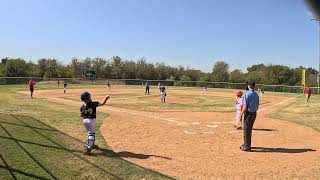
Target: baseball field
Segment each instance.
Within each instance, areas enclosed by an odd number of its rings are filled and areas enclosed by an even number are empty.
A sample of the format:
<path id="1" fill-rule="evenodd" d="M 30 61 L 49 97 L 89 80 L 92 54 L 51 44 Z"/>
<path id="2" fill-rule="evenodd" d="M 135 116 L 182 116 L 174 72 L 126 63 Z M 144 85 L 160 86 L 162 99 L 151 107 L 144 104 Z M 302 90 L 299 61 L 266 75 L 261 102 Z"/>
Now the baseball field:
<path id="1" fill-rule="evenodd" d="M 29 96 L 28 87 L 24 85 L 6 85 L 0 86 L 0 179 L 183 179 L 320 179 L 320 121 L 319 114 L 320 96 L 312 96 L 308 104 L 303 95 L 297 94 L 273 93 L 266 92 L 262 97 L 256 122 L 254 126 L 252 143 L 253 149 L 251 153 L 238 150 L 243 141 L 242 131 L 234 129 L 235 109 L 235 90 L 215 89 L 208 89 L 207 95 L 202 94 L 202 88 L 167 87 L 167 94 L 166 103 L 160 103 L 159 90 L 155 87 L 151 87 L 151 95 L 144 95 L 144 86 L 112 86 L 111 92 L 107 90 L 105 86 L 93 85 L 71 85 L 66 94 L 63 93 L 63 88 L 53 84 L 38 84 L 36 88 L 33 100 Z M 82 155 L 87 136 L 79 111 L 81 105 L 80 94 L 85 91 L 90 92 L 93 100 L 102 101 L 107 93 L 111 97 L 106 106 L 100 107 L 97 114 L 97 143 L 101 148 L 92 151 L 91 156 Z"/>

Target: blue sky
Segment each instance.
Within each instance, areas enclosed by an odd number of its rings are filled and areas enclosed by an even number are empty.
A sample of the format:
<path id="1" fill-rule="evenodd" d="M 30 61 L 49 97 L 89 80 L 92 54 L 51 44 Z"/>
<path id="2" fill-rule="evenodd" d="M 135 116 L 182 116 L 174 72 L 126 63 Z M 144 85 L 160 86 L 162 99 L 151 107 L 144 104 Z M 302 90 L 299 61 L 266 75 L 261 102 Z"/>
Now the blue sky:
<path id="1" fill-rule="evenodd" d="M 102 57 L 109 58 L 116 55 L 129 59 L 136 59 L 144 57 L 150 62 L 163 62 L 167 64 L 189 66 L 206 71 L 211 71 L 214 62 L 221 59 L 227 61 L 232 69 L 238 68 L 243 70 L 250 65 L 261 63 L 281 64 L 295 67 L 300 65 L 313 67 L 318 69 L 318 25 L 310 20 L 311 16 L 302 0 L 148 0 L 26 0 L 0 0 L 0 24 L 0 57 L 21 57 L 35 61 L 43 57 L 54 57 L 67 64 L 72 57 L 84 58 L 89 57 Z"/>

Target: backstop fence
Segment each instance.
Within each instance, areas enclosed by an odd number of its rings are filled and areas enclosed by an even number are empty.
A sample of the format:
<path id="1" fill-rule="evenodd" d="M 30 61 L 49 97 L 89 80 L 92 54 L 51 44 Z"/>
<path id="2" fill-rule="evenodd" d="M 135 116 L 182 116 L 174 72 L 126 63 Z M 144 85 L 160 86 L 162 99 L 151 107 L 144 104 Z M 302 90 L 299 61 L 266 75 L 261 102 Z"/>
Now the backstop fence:
<path id="1" fill-rule="evenodd" d="M 150 81 L 151 86 L 157 86 L 159 82 L 163 82 L 164 86 L 170 86 L 191 87 L 203 87 L 205 86 L 209 88 L 214 88 L 237 89 L 244 90 L 246 87 L 246 83 L 239 83 L 217 82 L 195 81 L 184 81 L 162 80 L 156 80 L 134 79 L 97 79 L 91 80 L 80 78 L 51 78 L 29 77 L 0 77 L 0 85 L 11 84 L 27 84 L 30 79 L 42 84 L 57 84 L 65 82 L 69 84 L 85 84 L 106 85 L 108 81 L 113 85 L 144 85 L 146 81 Z M 296 86 L 274 85 L 269 85 L 257 84 L 256 86 L 257 90 L 259 88 L 264 91 L 276 92 L 291 93 L 303 93 L 304 90 L 302 86 Z M 318 87 L 311 87 L 312 94 L 319 94 Z"/>

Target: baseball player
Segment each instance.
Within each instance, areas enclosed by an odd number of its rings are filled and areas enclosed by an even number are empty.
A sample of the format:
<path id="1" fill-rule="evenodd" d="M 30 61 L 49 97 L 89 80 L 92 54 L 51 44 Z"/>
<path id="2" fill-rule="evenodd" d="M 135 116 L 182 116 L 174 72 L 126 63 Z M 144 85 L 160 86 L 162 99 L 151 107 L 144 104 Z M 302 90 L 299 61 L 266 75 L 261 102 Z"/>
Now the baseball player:
<path id="1" fill-rule="evenodd" d="M 66 93 L 67 85 L 68 85 L 66 81 L 65 80 L 63 87 L 64 85 L 64 93 Z"/>
<path id="2" fill-rule="evenodd" d="M 305 89 L 306 97 L 306 101 L 308 102 L 310 98 L 311 94 L 311 90 L 310 87 L 308 87 Z"/>
<path id="3" fill-rule="evenodd" d="M 103 103 L 100 103 L 96 101 L 94 103 L 91 99 L 91 96 L 89 92 L 85 92 L 81 94 L 81 100 L 85 103 L 80 107 L 81 117 L 83 117 L 83 122 L 86 129 L 88 133 L 87 146 L 86 144 L 84 154 L 87 155 L 92 151 L 92 149 L 98 148 L 97 144 L 96 146 L 95 143 L 95 128 L 96 122 L 95 124 L 96 113 L 96 109 L 97 107 L 105 105 L 110 96 L 106 95 L 105 99 Z"/>
<path id="4" fill-rule="evenodd" d="M 34 90 L 35 80 L 34 82 L 31 78 L 28 83 L 29 84 L 30 94 L 31 98 L 33 98 L 33 94 Z"/>
<path id="5" fill-rule="evenodd" d="M 166 90 L 165 86 L 161 86 L 160 88 L 160 92 L 161 102 L 164 103 L 165 103 L 166 94 Z"/>
<path id="6" fill-rule="evenodd" d="M 262 88 L 258 88 L 257 90 L 258 92 L 258 94 L 261 98 L 264 93 L 264 90 L 263 92 Z"/>
<path id="7" fill-rule="evenodd" d="M 203 90 L 203 94 L 205 94 L 206 96 L 207 92 L 207 86 L 205 85 Z"/>
<path id="8" fill-rule="evenodd" d="M 235 125 L 236 128 L 240 130 L 240 128 L 241 130 L 243 126 L 242 121 L 241 110 L 242 112 L 242 98 L 243 92 L 241 91 L 237 91 L 236 94 L 236 100 L 235 104 L 236 110 Z"/>
<path id="9" fill-rule="evenodd" d="M 145 85 L 146 87 L 145 92 L 145 96 L 148 92 L 148 95 L 150 95 L 149 91 L 150 89 L 150 81 L 146 81 Z"/>
<path id="10" fill-rule="evenodd" d="M 110 82 L 107 82 L 107 88 L 109 92 L 111 90 L 111 86 Z"/>

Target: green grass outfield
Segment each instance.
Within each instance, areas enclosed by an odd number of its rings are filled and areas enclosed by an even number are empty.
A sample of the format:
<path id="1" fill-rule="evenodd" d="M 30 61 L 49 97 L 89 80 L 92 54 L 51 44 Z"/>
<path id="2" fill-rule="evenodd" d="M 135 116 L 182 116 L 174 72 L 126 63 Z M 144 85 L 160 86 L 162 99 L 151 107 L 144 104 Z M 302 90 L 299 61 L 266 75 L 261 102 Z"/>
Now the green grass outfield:
<path id="1" fill-rule="evenodd" d="M 192 95 L 172 94 L 172 93 L 166 98 L 168 103 L 160 103 L 160 97 L 157 95 L 150 95 L 146 96 L 136 93 L 129 94 L 112 94 L 112 99 L 108 104 L 111 106 L 124 108 L 129 109 L 148 111 L 154 112 L 165 111 L 195 111 L 200 112 L 207 111 L 234 112 L 234 98 L 228 97 L 208 96 L 200 95 L 196 96 Z M 97 100 L 105 98 L 105 94 L 94 94 L 92 98 Z M 64 99 L 78 100 L 80 96 L 65 96 Z M 176 98 L 175 102 L 172 102 L 171 97 Z M 192 102 L 185 102 L 182 100 L 188 100 Z"/>
<path id="2" fill-rule="evenodd" d="M 123 155 L 133 158 L 147 158 L 151 155 L 144 155 L 127 152 L 116 153 L 112 151 L 104 141 L 103 137 L 97 131 L 97 141 L 101 148 L 100 150 L 95 150 L 92 156 L 86 156 L 82 155 L 83 146 L 86 139 L 86 133 L 79 115 L 79 108 L 71 106 L 67 106 L 37 98 L 33 99 L 16 92 L 22 90 L 28 90 L 28 86 L 24 85 L 2 85 L 0 88 L 1 93 L 0 102 L 0 179 L 110 179 L 170 179 L 171 177 L 138 166 L 122 159 Z M 310 103 L 305 103 L 303 97 L 298 98 L 297 103 L 293 103 L 273 114 L 273 117 L 302 124 L 313 128 L 320 131 L 320 126 L 319 119 L 316 115 L 319 110 L 320 100 L 320 96 L 312 96 Z M 80 88 L 106 88 L 101 85 L 72 85 L 67 88 L 75 89 Z M 48 89 L 63 88 L 55 85 L 37 85 L 35 89 Z M 97 130 L 108 114 L 98 113 L 97 124 Z M 268 94 L 283 96 L 294 96 L 297 94 L 273 93 L 265 92 Z M 234 90 L 216 89 L 209 88 L 209 91 L 213 91 L 234 92 Z M 171 107 L 172 108 L 181 109 L 185 110 L 189 107 L 182 107 L 178 104 Z M 198 91 L 202 88 L 185 88 L 189 91 Z M 132 86 L 121 86 L 129 89 Z"/>
<path id="3" fill-rule="evenodd" d="M 295 101 L 284 108 L 281 109 L 272 115 L 273 118 L 289 121 L 309 127 L 310 127 L 318 131 L 320 131 L 320 115 L 319 117 L 320 111 L 320 96 L 318 95 L 312 95 L 308 103 L 306 100 L 305 96 L 299 96 Z"/>

